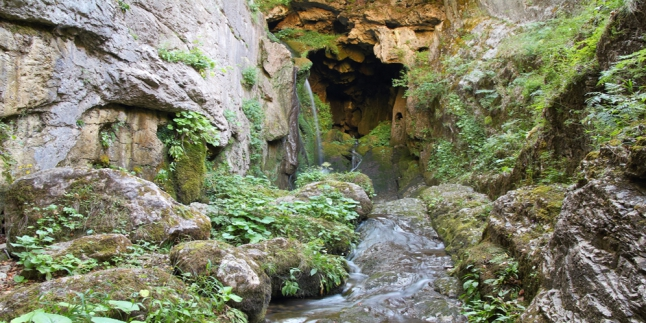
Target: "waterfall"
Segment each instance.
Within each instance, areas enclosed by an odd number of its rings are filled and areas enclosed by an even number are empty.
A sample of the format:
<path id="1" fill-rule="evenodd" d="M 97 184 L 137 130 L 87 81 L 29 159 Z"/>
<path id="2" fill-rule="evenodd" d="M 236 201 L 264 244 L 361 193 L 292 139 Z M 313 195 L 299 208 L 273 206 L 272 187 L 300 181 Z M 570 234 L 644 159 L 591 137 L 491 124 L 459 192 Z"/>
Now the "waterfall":
<path id="1" fill-rule="evenodd" d="M 353 172 L 358 168 L 362 161 L 362 156 L 356 150 L 357 146 L 358 148 L 359 141 L 355 139 L 355 143 L 353 146 L 351 153 L 351 168 L 350 172 Z"/>
<path id="2" fill-rule="evenodd" d="M 316 140 L 318 159 L 318 166 L 323 165 L 323 157 L 321 139 L 319 123 L 313 93 L 310 85 L 308 80 L 306 79 L 304 84 L 306 88 L 310 98 L 311 107 L 315 124 L 316 136 Z"/>

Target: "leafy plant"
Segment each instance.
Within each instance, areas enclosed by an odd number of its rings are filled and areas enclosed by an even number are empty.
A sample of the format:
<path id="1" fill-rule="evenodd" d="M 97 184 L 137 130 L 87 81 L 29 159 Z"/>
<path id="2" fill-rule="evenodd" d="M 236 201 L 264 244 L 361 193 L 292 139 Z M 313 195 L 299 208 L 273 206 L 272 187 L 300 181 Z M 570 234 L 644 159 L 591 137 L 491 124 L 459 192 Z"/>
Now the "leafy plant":
<path id="1" fill-rule="evenodd" d="M 301 274 L 301 270 L 297 268 L 291 268 L 290 271 L 289 275 L 289 279 L 288 279 L 283 282 L 283 286 L 281 290 L 282 295 L 285 296 L 291 296 L 295 295 L 298 291 L 299 290 L 299 286 L 297 282 L 298 278 L 297 276 Z"/>
<path id="2" fill-rule="evenodd" d="M 124 1 L 122 0 L 117 0 L 117 2 L 120 8 L 123 12 L 125 12 L 130 9 L 130 5 Z"/>
<path id="3" fill-rule="evenodd" d="M 247 88 L 251 88 L 258 83 L 258 76 L 257 69 L 254 67 L 248 67 L 242 70 L 242 82 Z"/>
<path id="4" fill-rule="evenodd" d="M 165 48 L 158 48 L 159 57 L 171 63 L 180 62 L 192 67 L 199 72 L 202 77 L 206 78 L 208 71 L 214 69 L 216 64 L 213 60 L 203 53 L 199 47 L 193 47 L 190 51 L 174 50 L 169 50 Z"/>
<path id="5" fill-rule="evenodd" d="M 190 111 L 182 111 L 177 113 L 175 118 L 166 126 L 166 131 L 161 133 L 160 138 L 163 143 L 168 147 L 168 153 L 176 162 L 184 157 L 184 143 L 188 142 L 192 144 L 202 143 L 203 142 L 216 146 L 220 146 L 220 132 L 213 126 L 208 118 L 196 112 Z"/>

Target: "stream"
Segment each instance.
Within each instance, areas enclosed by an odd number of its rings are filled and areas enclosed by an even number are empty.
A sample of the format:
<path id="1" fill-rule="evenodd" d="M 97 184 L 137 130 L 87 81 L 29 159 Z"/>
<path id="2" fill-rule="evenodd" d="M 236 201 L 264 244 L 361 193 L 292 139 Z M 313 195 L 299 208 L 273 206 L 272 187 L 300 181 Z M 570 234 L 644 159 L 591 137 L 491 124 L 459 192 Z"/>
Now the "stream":
<path id="1" fill-rule="evenodd" d="M 393 201 L 376 203 L 372 213 L 357 229 L 359 236 L 359 242 L 352 254 L 348 257 L 351 273 L 342 293 L 319 299 L 301 299 L 272 302 L 266 316 L 267 322 L 299 323 L 310 322 L 328 323 L 335 322 L 467 322 L 460 314 L 459 303 L 457 299 L 459 281 L 447 275 L 447 270 L 452 268 L 452 261 L 445 252 L 443 243 L 433 229 L 426 213 L 426 208 L 420 200 L 407 198 Z"/>

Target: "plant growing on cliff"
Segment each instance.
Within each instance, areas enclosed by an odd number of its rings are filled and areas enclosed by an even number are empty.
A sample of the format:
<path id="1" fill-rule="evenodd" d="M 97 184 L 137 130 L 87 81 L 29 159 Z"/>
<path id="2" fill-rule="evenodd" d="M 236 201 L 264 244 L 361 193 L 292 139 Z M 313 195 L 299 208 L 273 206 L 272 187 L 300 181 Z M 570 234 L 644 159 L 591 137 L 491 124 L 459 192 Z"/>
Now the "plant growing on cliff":
<path id="1" fill-rule="evenodd" d="M 160 138 L 164 144 L 168 147 L 168 153 L 176 162 L 185 156 L 184 142 L 187 142 L 192 144 L 207 143 L 218 147 L 220 143 L 220 133 L 211 123 L 209 119 L 199 113 L 191 111 L 182 111 L 177 113 L 175 118 L 165 127 L 168 131 L 160 133 Z"/>
<path id="2" fill-rule="evenodd" d="M 301 55 L 305 56 L 306 52 L 311 50 L 326 49 L 338 55 L 339 49 L 336 42 L 339 36 L 331 34 L 323 34 L 316 31 L 290 28 L 286 28 L 274 34 L 279 39 L 286 42 L 293 42 L 291 46 L 298 47 L 293 49 L 301 53 Z"/>
<path id="3" fill-rule="evenodd" d="M 261 176 L 263 175 L 260 169 L 260 163 L 262 160 L 262 149 L 263 141 L 262 136 L 264 120 L 264 112 L 260 103 L 258 100 L 245 100 L 242 104 L 242 109 L 245 115 L 251 123 L 250 140 L 250 162 L 252 169 L 254 175 Z"/>
<path id="4" fill-rule="evenodd" d="M 604 91 L 588 93 L 589 97 L 586 101 L 590 111 L 583 121 L 590 128 L 590 132 L 598 145 L 599 144 L 618 136 L 625 128 L 638 123 L 646 116 L 646 48 L 629 55 L 619 57 L 618 61 L 609 69 L 601 73 L 599 80 L 599 85 L 603 85 Z"/>
<path id="5" fill-rule="evenodd" d="M 214 69 L 216 65 L 214 61 L 203 53 L 199 47 L 193 47 L 190 51 L 176 50 L 169 50 L 163 47 L 158 49 L 159 56 L 164 60 L 174 63 L 180 62 L 192 67 L 199 72 L 202 77 L 206 78 L 208 71 Z"/>
<path id="6" fill-rule="evenodd" d="M 250 88 L 257 84 L 258 80 L 258 76 L 257 69 L 254 67 L 248 67 L 242 70 L 242 82 L 245 87 Z"/>
<path id="7" fill-rule="evenodd" d="M 122 0 L 117 0 L 119 7 L 123 12 L 125 12 L 130 9 L 130 5 L 124 1 Z"/>

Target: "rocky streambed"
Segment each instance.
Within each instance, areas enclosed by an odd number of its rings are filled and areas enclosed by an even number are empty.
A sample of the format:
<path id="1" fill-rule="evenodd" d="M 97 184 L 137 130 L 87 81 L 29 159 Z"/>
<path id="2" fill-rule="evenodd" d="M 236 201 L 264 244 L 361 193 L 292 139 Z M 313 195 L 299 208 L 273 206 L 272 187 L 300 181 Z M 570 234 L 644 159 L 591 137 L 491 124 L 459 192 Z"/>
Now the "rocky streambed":
<path id="1" fill-rule="evenodd" d="M 447 269 L 453 268 L 451 258 L 446 254 L 443 244 L 428 218 L 425 204 L 418 199 L 407 198 L 393 201 L 377 203 L 368 219 L 359 226 L 360 242 L 348 259 L 352 272 L 342 294 L 316 299 L 276 301 L 269 306 L 267 318 L 268 322 L 392 322 L 466 322 L 465 318 L 459 314 L 460 310 L 457 298 L 459 282 L 455 278 L 448 276 Z"/>

